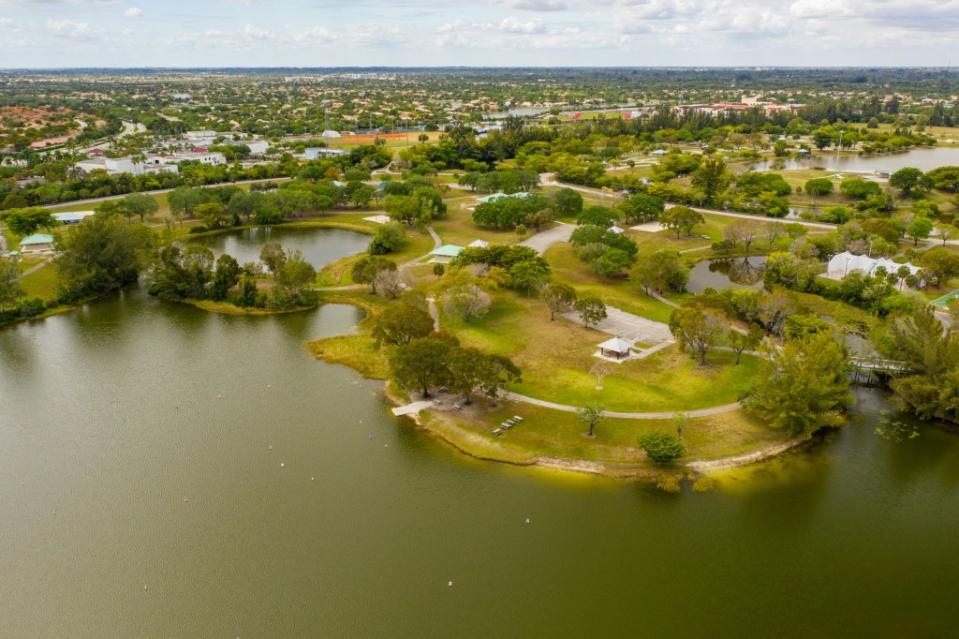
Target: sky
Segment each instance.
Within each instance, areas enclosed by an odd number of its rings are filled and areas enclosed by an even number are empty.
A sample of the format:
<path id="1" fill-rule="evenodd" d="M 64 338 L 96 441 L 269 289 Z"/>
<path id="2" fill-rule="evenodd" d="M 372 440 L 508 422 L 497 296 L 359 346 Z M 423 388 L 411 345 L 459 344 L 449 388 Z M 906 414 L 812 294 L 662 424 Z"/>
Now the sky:
<path id="1" fill-rule="evenodd" d="M 945 66 L 959 62 L 959 0 L 465 0 L 0 0 L 0 68 L 124 67 L 413 66 Z"/>

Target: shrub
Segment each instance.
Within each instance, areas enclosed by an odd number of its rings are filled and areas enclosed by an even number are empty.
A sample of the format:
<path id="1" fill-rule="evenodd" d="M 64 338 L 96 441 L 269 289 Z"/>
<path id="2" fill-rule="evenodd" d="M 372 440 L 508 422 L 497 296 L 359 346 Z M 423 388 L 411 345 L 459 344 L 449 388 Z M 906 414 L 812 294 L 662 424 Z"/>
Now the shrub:
<path id="1" fill-rule="evenodd" d="M 649 459 L 658 464 L 668 464 L 683 456 L 685 452 L 684 447 L 680 439 L 675 435 L 669 433 L 658 431 L 653 431 L 642 435 L 637 438 L 637 443 L 644 451 Z"/>

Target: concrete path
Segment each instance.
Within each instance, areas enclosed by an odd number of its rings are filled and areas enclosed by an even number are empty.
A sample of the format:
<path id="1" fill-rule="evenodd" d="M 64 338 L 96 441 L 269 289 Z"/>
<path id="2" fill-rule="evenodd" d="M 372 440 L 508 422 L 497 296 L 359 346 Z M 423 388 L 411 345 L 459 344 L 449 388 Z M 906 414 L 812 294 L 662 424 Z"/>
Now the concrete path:
<path id="1" fill-rule="evenodd" d="M 38 271 L 49 264 L 50 264 L 53 258 L 49 258 L 41 262 L 22 272 L 19 277 L 22 278 L 32 274 L 33 273 Z"/>
<path id="2" fill-rule="evenodd" d="M 432 319 L 433 319 L 434 329 L 437 333 L 441 330 L 440 317 L 435 298 L 433 297 L 427 297 L 426 299 L 428 306 L 428 312 Z"/>
<path id="3" fill-rule="evenodd" d="M 672 419 L 678 415 L 684 415 L 690 418 L 704 417 L 732 412 L 742 408 L 741 403 L 737 402 L 731 404 L 689 411 L 633 412 L 604 411 L 602 416 L 619 419 L 654 420 Z M 565 405 L 546 401 L 510 392 L 502 396 L 506 399 L 561 411 L 573 413 L 579 412 L 580 407 Z"/>
<path id="4" fill-rule="evenodd" d="M 568 242 L 570 237 L 575 229 L 575 225 L 559 222 L 558 221 L 557 226 L 535 234 L 520 243 L 520 245 L 532 248 L 540 254 L 544 253 L 548 248 L 554 244 L 562 242 Z"/>
<path id="5" fill-rule="evenodd" d="M 78 200 L 73 200 L 44 206 L 54 212 L 64 207 L 70 207 L 83 204 L 93 204 L 106 201 L 122 199 L 129 194 L 116 195 Z M 271 178 L 239 181 L 235 182 L 224 182 L 213 184 L 203 185 L 204 188 L 213 188 L 238 185 L 288 181 L 293 178 L 287 177 L 278 177 L 276 178 Z M 175 189 L 170 188 L 163 189 L 143 191 L 141 192 L 148 195 L 155 195 L 169 193 Z"/>
<path id="6" fill-rule="evenodd" d="M 626 312 L 614 307 L 607 307 L 607 318 L 592 327 L 598 330 L 627 340 L 648 343 L 653 342 L 672 341 L 673 337 L 668 325 Z M 567 319 L 574 322 L 581 321 L 575 310 L 562 315 Z"/>
<path id="7" fill-rule="evenodd" d="M 416 402 L 403 406 L 392 409 L 392 413 L 396 416 L 400 416 L 419 413 L 422 410 L 430 408 L 434 405 L 434 402 L 430 400 Z"/>

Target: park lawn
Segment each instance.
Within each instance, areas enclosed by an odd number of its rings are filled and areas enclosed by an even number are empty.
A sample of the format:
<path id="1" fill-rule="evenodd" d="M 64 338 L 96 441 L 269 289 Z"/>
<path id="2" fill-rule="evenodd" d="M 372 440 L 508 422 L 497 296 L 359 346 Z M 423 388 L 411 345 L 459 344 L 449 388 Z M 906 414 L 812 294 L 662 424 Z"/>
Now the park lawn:
<path id="1" fill-rule="evenodd" d="M 51 301 L 56 299 L 59 282 L 57 268 L 51 263 L 30 274 L 21 278 L 20 283 L 27 298 L 39 297 L 47 301 Z M 22 262 L 20 267 L 23 268 Z"/>
<path id="2" fill-rule="evenodd" d="M 572 286 L 576 289 L 578 297 L 598 297 L 607 305 L 651 319 L 662 322 L 668 322 L 672 311 L 670 307 L 646 295 L 638 284 L 628 279 L 612 280 L 604 281 L 592 271 L 589 265 L 579 260 L 575 249 L 567 243 L 558 243 L 549 248 L 544 255 L 552 270 L 552 280 Z"/>
<path id="3" fill-rule="evenodd" d="M 586 426 L 577 414 L 550 409 L 523 403 L 507 401 L 483 411 L 466 411 L 451 414 L 429 413 L 429 426 L 460 445 L 464 439 L 458 431 L 465 431 L 471 436 L 468 442 L 468 452 L 481 456 L 528 462 L 538 456 L 605 462 L 617 464 L 648 464 L 636 441 L 639 435 L 655 431 L 676 433 L 676 423 L 672 420 L 637 420 L 606 418 L 598 425 L 592 438 L 585 436 Z M 718 459 L 748 453 L 760 448 L 789 440 L 789 433 L 771 428 L 740 410 L 713 416 L 691 419 L 684 425 L 682 438 L 687 454 L 676 463 Z M 498 424 L 514 415 L 523 417 L 523 422 L 498 437 L 490 433 Z M 444 423 L 454 428 L 445 430 Z M 476 401 L 486 408 L 486 402 Z"/>
<path id="4" fill-rule="evenodd" d="M 598 404 L 612 411 L 684 411 L 726 404 L 736 401 L 748 390 L 756 372 L 756 358 L 744 357 L 741 366 L 732 366 L 733 354 L 726 352 L 711 353 L 707 366 L 702 367 L 672 346 L 646 359 L 610 365 L 611 373 L 603 382 L 604 390 L 596 390 L 596 379 L 588 372 L 599 360 L 593 357 L 597 345 L 610 336 L 562 318 L 549 322 L 548 311 L 541 301 L 511 293 L 499 293 L 487 316 L 464 323 L 444 319 L 444 327 L 461 339 L 463 343 L 486 352 L 507 355 L 523 372 L 523 381 L 513 387 L 516 392 L 553 402 L 575 406 Z"/>

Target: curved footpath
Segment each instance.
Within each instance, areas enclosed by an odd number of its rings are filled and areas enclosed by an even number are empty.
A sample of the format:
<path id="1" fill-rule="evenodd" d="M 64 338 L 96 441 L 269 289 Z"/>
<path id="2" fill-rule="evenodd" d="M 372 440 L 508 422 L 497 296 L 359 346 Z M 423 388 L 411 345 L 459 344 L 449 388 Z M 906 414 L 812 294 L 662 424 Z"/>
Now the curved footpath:
<path id="1" fill-rule="evenodd" d="M 725 405 L 689 411 L 634 412 L 603 411 L 603 416 L 620 419 L 657 420 L 670 419 L 680 414 L 692 418 L 704 417 L 732 412 L 743 407 L 740 401 Z M 565 412 L 575 413 L 579 411 L 579 407 L 555 403 L 530 397 L 513 392 L 509 392 L 502 396 L 509 400 L 521 402 Z"/>

